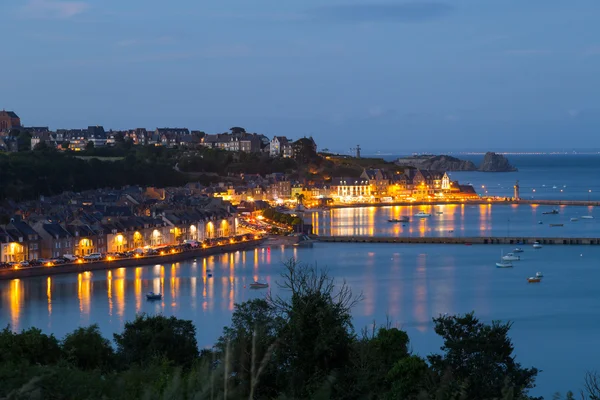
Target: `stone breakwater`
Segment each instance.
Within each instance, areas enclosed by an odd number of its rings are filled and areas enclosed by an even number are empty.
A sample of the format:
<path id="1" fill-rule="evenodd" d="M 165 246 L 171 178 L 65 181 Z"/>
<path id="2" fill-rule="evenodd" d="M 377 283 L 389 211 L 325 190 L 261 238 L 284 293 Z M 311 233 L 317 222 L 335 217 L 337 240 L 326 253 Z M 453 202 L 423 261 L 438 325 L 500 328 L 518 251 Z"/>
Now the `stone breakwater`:
<path id="1" fill-rule="evenodd" d="M 537 242 L 543 245 L 600 245 L 600 238 L 574 238 L 552 237 L 554 238 L 542 237 L 538 238 L 534 237 L 437 237 L 384 237 L 350 236 L 314 236 L 319 242 L 340 243 L 385 243 L 408 244 L 453 244 L 474 245 L 487 244 L 518 245 L 523 246 L 532 245 Z"/>
<path id="2" fill-rule="evenodd" d="M 31 267 L 15 269 L 4 269 L 0 270 L 0 280 L 5 280 L 41 276 L 45 276 L 68 273 L 74 273 L 121 268 L 146 266 L 151 265 L 172 263 L 198 257 L 204 257 L 216 254 L 252 249 L 261 245 L 265 239 L 257 239 L 206 248 L 195 249 L 171 254 L 152 256 L 137 258 L 117 259 L 110 261 L 89 262 L 81 264 L 66 264 L 49 267 Z"/>

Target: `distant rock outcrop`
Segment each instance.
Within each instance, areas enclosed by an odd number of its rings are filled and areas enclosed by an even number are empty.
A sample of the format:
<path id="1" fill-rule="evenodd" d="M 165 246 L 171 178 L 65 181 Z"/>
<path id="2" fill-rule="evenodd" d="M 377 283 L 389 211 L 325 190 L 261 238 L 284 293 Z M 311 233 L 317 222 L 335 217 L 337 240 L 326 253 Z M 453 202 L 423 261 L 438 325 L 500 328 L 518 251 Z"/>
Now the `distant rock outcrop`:
<path id="1" fill-rule="evenodd" d="M 477 169 L 476 165 L 472 162 L 445 155 L 439 155 L 437 156 L 417 156 L 398 159 L 396 162 L 397 165 L 412 167 L 427 170 L 450 171 L 476 171 Z"/>
<path id="2" fill-rule="evenodd" d="M 497 154 L 493 152 L 487 152 L 484 157 L 482 162 L 478 169 L 479 171 L 484 172 L 512 172 L 517 171 L 517 168 L 513 167 L 509 162 L 507 158 L 500 154 Z"/>

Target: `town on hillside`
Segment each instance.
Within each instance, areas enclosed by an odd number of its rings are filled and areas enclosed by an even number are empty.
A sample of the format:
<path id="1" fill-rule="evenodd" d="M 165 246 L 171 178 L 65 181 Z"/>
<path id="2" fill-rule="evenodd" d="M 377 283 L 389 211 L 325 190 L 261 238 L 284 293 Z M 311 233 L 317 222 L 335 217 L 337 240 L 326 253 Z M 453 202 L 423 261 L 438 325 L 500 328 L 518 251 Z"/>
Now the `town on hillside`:
<path id="1" fill-rule="evenodd" d="M 210 245 L 249 238 L 283 226 L 274 222 L 270 225 L 256 221 L 262 210 L 271 209 L 287 215 L 319 208 L 346 205 L 465 201 L 480 199 L 472 186 L 453 181 L 445 171 L 432 171 L 398 165 L 378 159 L 345 156 L 318 150 L 313 137 L 293 140 L 284 136 L 267 137 L 236 126 L 226 133 L 211 134 L 182 128 L 135 129 L 124 131 L 107 131 L 101 126 L 76 129 L 51 131 L 46 127 L 24 127 L 15 111 L 1 111 L 0 116 L 0 152 L 7 153 L 0 160 L 15 154 L 32 154 L 33 160 L 63 154 L 61 161 L 77 162 L 77 167 L 64 166 L 61 173 L 76 174 L 83 167 L 110 171 L 98 178 L 98 184 L 84 176 L 49 176 L 54 170 L 44 170 L 44 181 L 31 183 L 23 168 L 6 163 L 4 188 L 0 198 L 0 262 L 8 265 L 68 257 L 103 257 L 107 254 L 130 254 L 181 244 Z M 159 186 L 137 182 L 113 180 L 131 171 L 127 165 L 129 157 L 114 157 L 113 162 L 94 159 L 95 152 L 112 148 L 128 152 L 138 149 L 167 149 L 173 154 L 159 170 L 171 184 Z M 149 169 L 144 155 L 138 172 Z M 215 163 L 207 173 L 208 152 Z M 310 234 L 310 227 L 303 224 L 300 230 Z M 266 166 L 264 170 L 255 170 L 258 164 Z M 175 176 L 185 177 L 177 182 Z"/>

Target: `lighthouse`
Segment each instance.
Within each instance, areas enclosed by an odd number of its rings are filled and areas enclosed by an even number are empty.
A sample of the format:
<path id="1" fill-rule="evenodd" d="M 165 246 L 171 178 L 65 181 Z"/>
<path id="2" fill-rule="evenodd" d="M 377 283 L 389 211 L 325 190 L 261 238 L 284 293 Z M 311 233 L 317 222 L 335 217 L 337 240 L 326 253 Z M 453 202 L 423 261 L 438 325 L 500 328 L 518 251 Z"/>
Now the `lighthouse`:
<path id="1" fill-rule="evenodd" d="M 517 180 L 515 185 L 514 186 L 514 200 L 520 200 L 519 191 L 519 181 Z"/>

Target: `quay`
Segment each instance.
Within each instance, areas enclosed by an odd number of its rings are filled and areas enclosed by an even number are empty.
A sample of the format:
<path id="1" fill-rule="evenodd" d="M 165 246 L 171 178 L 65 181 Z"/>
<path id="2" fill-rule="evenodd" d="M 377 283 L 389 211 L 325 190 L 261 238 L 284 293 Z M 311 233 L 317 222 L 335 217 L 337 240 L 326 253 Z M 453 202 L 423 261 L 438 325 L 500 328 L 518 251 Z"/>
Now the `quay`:
<path id="1" fill-rule="evenodd" d="M 0 269 L 0 280 L 5 280 L 41 276 L 45 276 L 68 273 L 74 273 L 112 269 L 131 267 L 136 267 L 177 262 L 198 257 L 203 257 L 218 254 L 246 250 L 258 247 L 265 241 L 264 237 L 259 239 L 255 239 L 205 248 L 201 248 L 162 255 L 148 256 L 137 258 L 116 259 L 111 261 L 102 261 L 56 265 L 51 267 L 42 266 L 36 267 L 27 267 L 15 269 L 10 268 Z"/>
<path id="2" fill-rule="evenodd" d="M 533 245 L 535 241 L 543 245 L 600 245 L 600 238 L 549 237 L 379 237 L 357 236 L 314 236 L 316 240 L 321 242 L 336 243 L 386 243 L 409 244 L 450 244 L 477 245 L 481 244 L 520 245 Z"/>

